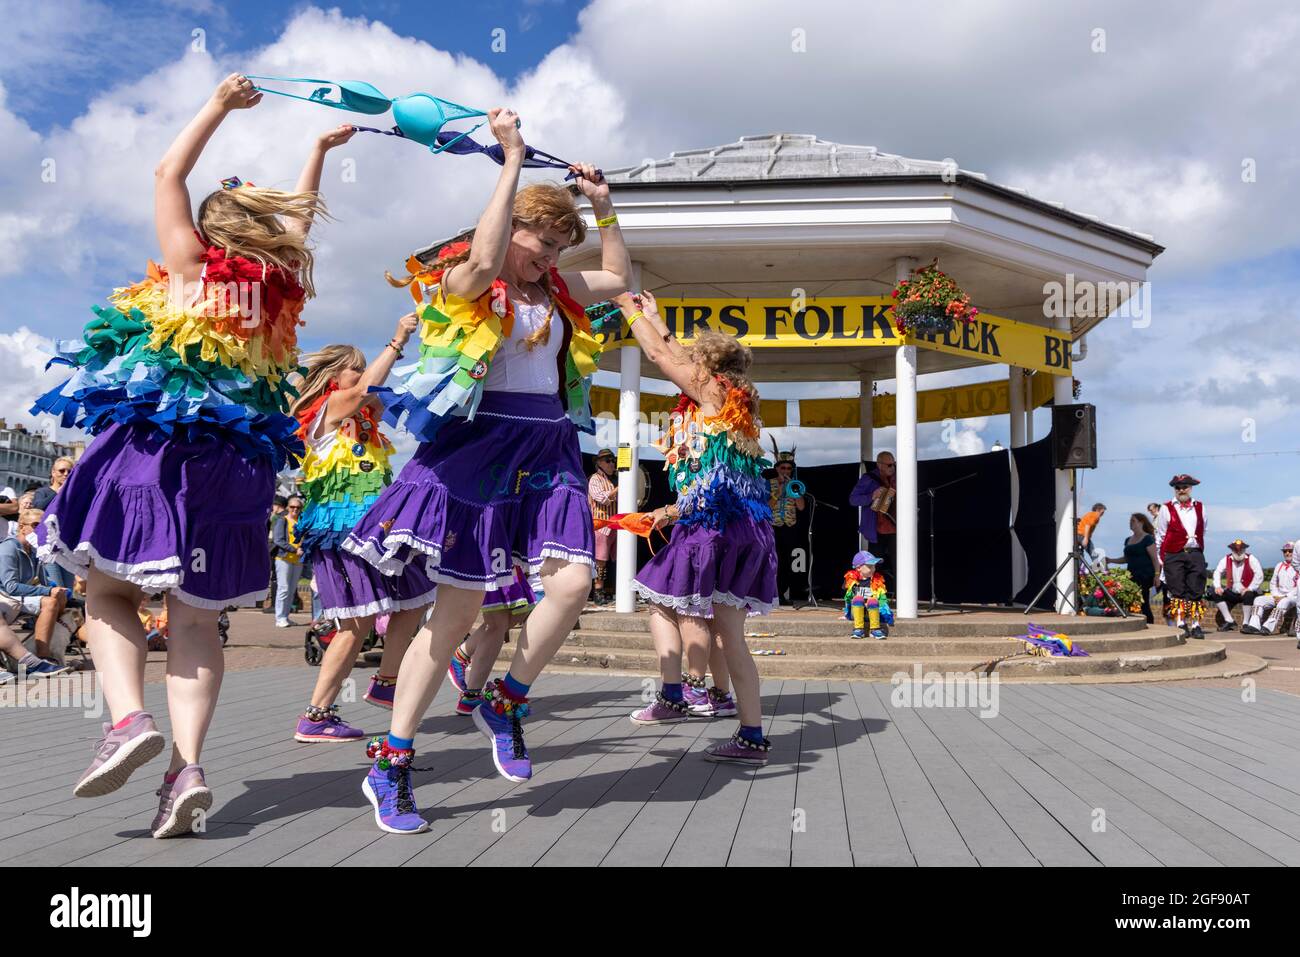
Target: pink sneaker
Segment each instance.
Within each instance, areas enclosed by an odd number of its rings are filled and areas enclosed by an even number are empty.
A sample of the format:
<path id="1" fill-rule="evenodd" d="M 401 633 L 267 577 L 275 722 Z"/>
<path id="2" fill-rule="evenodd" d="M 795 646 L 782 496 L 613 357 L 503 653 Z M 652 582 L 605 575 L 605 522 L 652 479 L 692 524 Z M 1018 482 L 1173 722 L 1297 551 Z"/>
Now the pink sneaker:
<path id="1" fill-rule="evenodd" d="M 647 726 L 681 722 L 688 720 L 689 709 L 684 700 L 675 702 L 667 700 L 659 691 L 654 701 L 648 706 L 631 713 L 630 720 L 635 724 L 642 726 Z"/>
<path id="2" fill-rule="evenodd" d="M 123 786 L 134 771 L 159 754 L 164 748 L 164 737 L 156 728 L 152 715 L 146 712 L 135 712 L 126 726 L 120 730 L 114 730 L 113 725 L 108 723 L 103 724 L 104 737 L 96 745 L 94 760 L 73 789 L 76 797 L 96 797 L 109 794 Z"/>
<path id="3" fill-rule="evenodd" d="M 190 764 L 181 769 L 174 781 L 168 783 L 165 777 L 162 787 L 156 792 L 160 797 L 159 809 L 151 826 L 152 835 L 156 840 L 194 832 L 204 813 L 212 807 L 213 794 L 206 786 L 202 769 L 198 765 Z"/>
<path id="4" fill-rule="evenodd" d="M 710 761 L 760 766 L 766 765 L 771 744 L 765 737 L 761 745 L 743 739 L 738 732 L 726 742 L 715 744 L 705 749 L 705 758 Z"/>
<path id="5" fill-rule="evenodd" d="M 708 718 L 734 717 L 737 713 L 736 705 L 733 697 L 730 693 L 722 691 L 716 687 L 712 687 L 698 696 L 703 699 L 700 703 L 691 705 L 691 717 Z"/>

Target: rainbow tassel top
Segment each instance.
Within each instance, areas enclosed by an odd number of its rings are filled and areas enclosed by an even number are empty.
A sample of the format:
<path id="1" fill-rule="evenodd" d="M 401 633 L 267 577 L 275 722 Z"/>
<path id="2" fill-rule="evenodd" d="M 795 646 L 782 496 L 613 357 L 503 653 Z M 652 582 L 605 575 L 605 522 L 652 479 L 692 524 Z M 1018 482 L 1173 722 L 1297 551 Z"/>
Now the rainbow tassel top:
<path id="1" fill-rule="evenodd" d="M 845 592 L 844 597 L 846 618 L 851 618 L 850 606 L 854 598 L 860 594 L 870 603 L 874 602 L 878 607 L 882 622 L 886 624 L 894 624 L 894 617 L 888 602 L 886 591 L 886 584 L 883 574 L 873 573 L 869 580 L 855 568 L 849 570 L 844 577 Z"/>
<path id="2" fill-rule="evenodd" d="M 31 412 L 56 414 L 64 427 L 78 426 L 94 436 L 114 423 L 147 422 L 168 437 L 179 430 L 220 433 L 249 458 L 271 456 L 278 470 L 295 461 L 302 449 L 287 409 L 297 393 L 285 377 L 297 369 L 297 332 L 305 296 L 296 280 L 282 271 L 210 246 L 206 251 L 202 283 L 182 306 L 173 306 L 167 270 L 150 261 L 144 280 L 113 292 L 109 307 L 96 306 L 81 340 L 59 341 L 51 364 L 65 364 L 76 370 L 69 379 L 37 400 Z"/>
<path id="3" fill-rule="evenodd" d="M 444 422 L 453 415 L 473 416 L 483 396 L 483 384 L 495 353 L 513 327 L 513 307 L 504 282 L 497 279 L 483 295 L 470 301 L 444 292 L 440 284 L 444 269 L 430 270 L 414 257 L 406 263 L 412 279 L 408 287 L 422 321 L 420 331 L 420 358 L 416 364 L 393 370 L 401 383 L 392 389 L 376 389 L 384 406 L 384 420 L 395 427 L 400 426 L 422 442 L 430 441 Z M 566 319 L 569 332 L 561 389 L 568 416 L 584 431 L 594 432 L 589 396 L 591 380 L 603 347 L 582 307 L 571 298 L 559 272 L 552 269 L 549 279 L 555 304 Z M 454 256 L 468 248 L 465 242 L 442 247 L 438 259 Z"/>
<path id="4" fill-rule="evenodd" d="M 683 394 L 670 417 L 670 431 L 663 436 L 657 446 L 665 455 L 670 487 L 677 493 L 678 525 L 700 525 L 720 529 L 735 519 L 750 517 L 756 521 L 769 522 L 771 518 L 767 484 L 761 474 L 771 463 L 763 457 L 759 439 L 762 424 L 752 415 L 750 397 L 745 391 L 727 384 L 726 401 L 717 416 L 705 416 L 694 401 Z"/>
<path id="5" fill-rule="evenodd" d="M 364 406 L 355 414 L 339 422 L 334 432 L 324 439 L 313 442 L 310 437 L 317 418 L 336 386 L 331 386 L 326 393 L 299 414 L 298 437 L 307 444 L 301 468 L 304 475 L 298 487 L 306 503 L 297 526 L 298 543 L 304 556 L 319 548 L 338 548 L 392 479 L 393 470 L 389 460 L 394 450 L 392 444 L 382 433 L 371 408 Z"/>

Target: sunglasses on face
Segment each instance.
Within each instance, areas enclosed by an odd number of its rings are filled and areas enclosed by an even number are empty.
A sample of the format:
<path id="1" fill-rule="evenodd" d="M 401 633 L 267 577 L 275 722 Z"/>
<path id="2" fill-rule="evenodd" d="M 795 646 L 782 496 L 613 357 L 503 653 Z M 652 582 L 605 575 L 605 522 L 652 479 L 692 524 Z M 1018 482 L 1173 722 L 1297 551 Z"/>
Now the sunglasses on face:
<path id="1" fill-rule="evenodd" d="M 60 468 L 52 470 L 56 474 L 65 474 L 70 472 L 70 468 Z"/>

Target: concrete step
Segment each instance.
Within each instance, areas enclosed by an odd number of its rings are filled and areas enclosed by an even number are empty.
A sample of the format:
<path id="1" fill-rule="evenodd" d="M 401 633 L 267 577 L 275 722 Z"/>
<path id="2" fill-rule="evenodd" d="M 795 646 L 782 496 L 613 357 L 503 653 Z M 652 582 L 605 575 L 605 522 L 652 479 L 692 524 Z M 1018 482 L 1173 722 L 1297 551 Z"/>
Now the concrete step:
<path id="1" fill-rule="evenodd" d="M 1027 616 L 1011 613 L 975 613 L 928 617 L 901 621 L 891 628 L 891 638 L 1004 638 L 1024 634 L 1030 622 L 1062 631 L 1072 638 L 1122 634 L 1143 630 L 1148 627 L 1141 617 L 1118 618 L 1096 617 Z M 762 637 L 804 636 L 833 638 L 845 635 L 848 623 L 838 611 L 809 610 L 804 612 L 784 613 L 753 617 L 747 623 L 747 634 Z M 580 617 L 576 629 L 584 631 L 649 633 L 649 613 L 622 614 L 600 611 L 586 611 Z"/>
<path id="2" fill-rule="evenodd" d="M 790 655 L 754 657 L 760 674 L 765 677 L 792 677 L 838 680 L 888 678 L 899 672 L 911 674 L 918 665 L 922 673 L 941 672 L 995 671 L 1006 678 L 1068 678 L 1105 675 L 1118 676 L 1198 668 L 1223 662 L 1226 655 L 1225 645 L 1207 640 L 1146 652 L 1111 652 L 1076 658 L 1033 658 L 1022 656 L 995 662 L 994 656 L 954 655 L 915 657 L 878 655 L 864 658 Z M 555 657 L 553 666 L 559 669 L 593 669 L 658 676 L 658 657 L 652 649 L 592 647 L 566 644 Z"/>
<path id="3" fill-rule="evenodd" d="M 852 639 L 842 625 L 837 636 L 786 635 L 767 637 L 746 637 L 751 651 L 781 649 L 788 655 L 807 657 L 837 657 L 859 659 L 882 657 L 928 658 L 950 656 L 999 657 L 1010 653 L 1016 646 L 1006 638 L 899 638 L 894 630 L 886 640 Z M 1083 636 L 1076 639 L 1077 645 L 1092 654 L 1115 652 L 1148 652 L 1176 646 L 1178 642 L 1175 630 L 1159 626 L 1136 632 L 1097 636 Z M 592 648 L 654 651 L 653 639 L 647 632 L 578 630 L 571 633 L 565 644 L 565 648 Z"/>

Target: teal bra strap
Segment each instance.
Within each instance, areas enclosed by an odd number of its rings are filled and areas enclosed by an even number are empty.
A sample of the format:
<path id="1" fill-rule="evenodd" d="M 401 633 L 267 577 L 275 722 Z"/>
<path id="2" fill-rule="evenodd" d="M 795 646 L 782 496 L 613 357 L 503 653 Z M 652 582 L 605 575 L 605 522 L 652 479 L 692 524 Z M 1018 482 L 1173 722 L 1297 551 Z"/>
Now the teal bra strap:
<path id="1" fill-rule="evenodd" d="M 259 91 L 320 104 L 349 111 L 378 115 L 388 110 L 392 102 L 370 84 L 362 84 L 374 93 L 351 89 L 354 84 L 352 80 L 342 82 L 311 78 L 296 78 L 245 74 L 247 79 L 272 80 L 281 82 L 327 84 L 315 90 L 308 97 L 259 86 L 253 87 Z M 341 97 L 346 100 L 349 94 L 360 99 L 374 101 L 373 105 L 330 100 L 324 98 L 331 87 L 339 88 Z"/>

